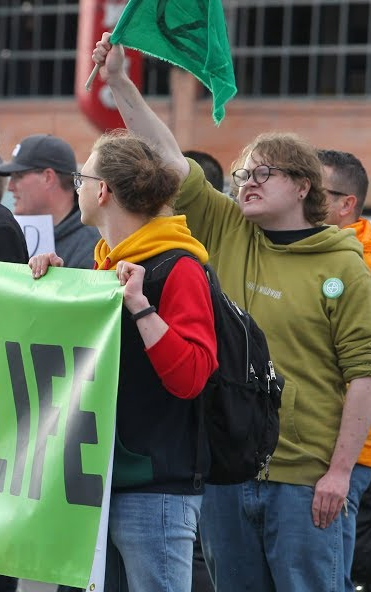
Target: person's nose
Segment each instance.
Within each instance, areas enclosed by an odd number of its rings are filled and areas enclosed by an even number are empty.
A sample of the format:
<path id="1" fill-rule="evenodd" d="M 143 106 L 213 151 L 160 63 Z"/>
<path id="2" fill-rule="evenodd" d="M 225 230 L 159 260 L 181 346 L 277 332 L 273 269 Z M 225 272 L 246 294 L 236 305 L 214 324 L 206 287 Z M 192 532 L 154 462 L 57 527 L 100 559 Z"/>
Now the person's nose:
<path id="1" fill-rule="evenodd" d="M 245 184 L 245 186 L 254 186 L 254 187 L 258 185 L 255 180 L 251 172 Z"/>
<path id="2" fill-rule="evenodd" d="M 15 183 L 14 179 L 11 177 L 9 177 L 8 186 L 8 190 L 12 192 L 14 191 L 14 187 Z"/>

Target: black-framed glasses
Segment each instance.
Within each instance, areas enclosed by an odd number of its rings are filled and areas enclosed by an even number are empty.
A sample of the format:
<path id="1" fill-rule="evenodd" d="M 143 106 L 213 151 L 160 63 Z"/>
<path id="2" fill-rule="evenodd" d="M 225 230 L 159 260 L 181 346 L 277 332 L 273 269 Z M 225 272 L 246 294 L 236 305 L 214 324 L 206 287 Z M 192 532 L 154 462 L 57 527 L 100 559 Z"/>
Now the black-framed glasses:
<path id="1" fill-rule="evenodd" d="M 346 193 L 330 189 L 326 188 L 323 188 L 324 190 L 332 195 L 337 196 L 346 196 L 349 194 L 347 193 Z"/>
<path id="2" fill-rule="evenodd" d="M 75 189 L 77 190 L 81 188 L 83 182 L 83 178 L 87 178 L 101 181 L 103 179 L 94 176 L 90 176 L 82 174 L 79 172 L 72 172 L 74 184 Z"/>
<path id="3" fill-rule="evenodd" d="M 239 187 L 244 186 L 252 175 L 253 180 L 258 184 L 262 184 L 266 182 L 269 178 L 272 170 L 279 170 L 287 173 L 288 171 L 279 167 L 265 165 L 259 165 L 250 171 L 244 168 L 237 169 L 232 173 L 232 177 L 235 184 Z"/>

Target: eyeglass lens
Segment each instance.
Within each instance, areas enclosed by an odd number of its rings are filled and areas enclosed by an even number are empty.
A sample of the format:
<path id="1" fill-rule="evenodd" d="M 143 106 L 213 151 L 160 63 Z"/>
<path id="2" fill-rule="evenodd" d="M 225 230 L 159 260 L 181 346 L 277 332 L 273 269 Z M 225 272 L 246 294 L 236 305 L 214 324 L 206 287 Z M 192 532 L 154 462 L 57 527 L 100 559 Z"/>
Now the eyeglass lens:
<path id="1" fill-rule="evenodd" d="M 261 184 L 267 181 L 270 175 L 270 167 L 266 165 L 259 165 L 251 171 L 243 168 L 241 169 L 237 169 L 233 174 L 234 181 L 237 186 L 241 186 L 245 185 L 251 175 L 255 182 Z"/>
<path id="2" fill-rule="evenodd" d="M 82 179 L 80 174 L 78 173 L 74 173 L 73 176 L 74 181 L 74 185 L 75 189 L 79 189 L 81 187 L 82 183 Z"/>

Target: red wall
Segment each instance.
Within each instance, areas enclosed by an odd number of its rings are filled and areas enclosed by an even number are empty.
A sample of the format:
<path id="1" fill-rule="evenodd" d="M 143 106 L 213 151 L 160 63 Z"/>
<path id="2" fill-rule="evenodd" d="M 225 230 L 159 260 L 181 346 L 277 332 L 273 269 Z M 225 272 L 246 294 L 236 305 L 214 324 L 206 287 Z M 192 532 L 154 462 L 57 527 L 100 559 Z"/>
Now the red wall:
<path id="1" fill-rule="evenodd" d="M 211 105 L 209 101 L 191 101 L 193 81 L 189 75 L 181 73 L 182 83 L 174 93 L 173 99 L 157 99 L 149 102 L 158 114 L 174 131 L 182 149 L 194 148 L 210 152 L 221 162 L 227 175 L 229 171 L 229 166 L 239 150 L 260 132 L 268 130 L 289 130 L 302 134 L 319 147 L 333 148 L 353 152 L 361 159 L 371 179 L 371 147 L 369 125 L 371 118 L 371 104 L 365 100 L 333 102 L 329 100 L 307 101 L 290 101 L 262 100 L 246 101 L 236 99 L 228 105 L 226 117 L 219 128 L 214 125 L 211 115 Z M 1 101 L 0 106 L 0 154 L 3 159 L 9 159 L 14 145 L 24 136 L 34 133 L 52 133 L 69 141 L 75 150 L 79 162 L 83 163 L 89 154 L 91 145 L 100 133 L 79 110 L 75 100 L 53 101 L 27 101 Z M 371 194 L 366 203 L 371 206 Z M 187 84 L 191 87 L 188 93 Z"/>

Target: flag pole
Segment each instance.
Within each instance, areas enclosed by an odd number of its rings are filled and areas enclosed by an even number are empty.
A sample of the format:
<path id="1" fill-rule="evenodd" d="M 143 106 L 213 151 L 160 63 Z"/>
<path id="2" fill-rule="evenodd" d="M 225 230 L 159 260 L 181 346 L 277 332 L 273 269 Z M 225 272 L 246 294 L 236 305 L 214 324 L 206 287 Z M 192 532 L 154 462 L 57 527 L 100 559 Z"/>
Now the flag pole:
<path id="1" fill-rule="evenodd" d="M 99 71 L 100 67 L 97 63 L 94 67 L 85 84 L 85 87 L 86 91 L 89 91 L 95 78 Z"/>

